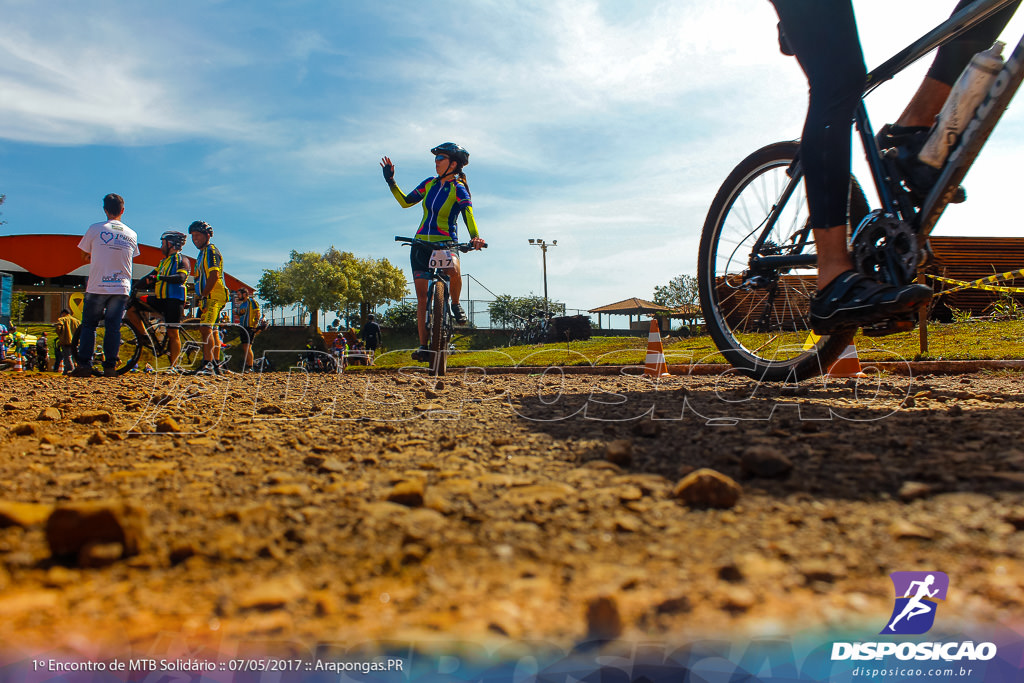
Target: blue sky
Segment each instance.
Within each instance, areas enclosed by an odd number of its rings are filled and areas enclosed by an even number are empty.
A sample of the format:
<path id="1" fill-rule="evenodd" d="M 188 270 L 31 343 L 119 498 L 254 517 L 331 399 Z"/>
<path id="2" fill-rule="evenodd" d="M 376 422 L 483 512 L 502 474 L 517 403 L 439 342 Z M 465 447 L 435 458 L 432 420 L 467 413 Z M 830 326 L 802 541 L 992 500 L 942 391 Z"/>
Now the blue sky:
<path id="1" fill-rule="evenodd" d="M 700 229 L 712 197 L 732 167 L 748 153 L 769 142 L 798 136 L 806 105 L 806 84 L 795 61 L 778 53 L 773 10 L 767 0 L 601 1 L 588 0 L 420 2 L 293 1 L 0 1 L 0 193 L 7 194 L 0 233 L 79 233 L 101 217 L 100 200 L 109 191 L 126 197 L 125 221 L 152 245 L 162 231 L 203 219 L 212 223 L 229 272 L 250 283 L 286 260 L 290 249 L 322 251 L 332 245 L 360 256 L 385 257 L 408 269 L 407 256 L 391 238 L 413 234 L 421 209 L 402 210 L 387 191 L 377 161 L 386 154 L 396 162 L 398 183 L 407 191 L 434 172 L 429 147 L 451 139 L 471 151 L 468 175 L 480 231 L 492 247 L 464 259 L 464 270 L 497 294 L 542 293 L 541 256 L 528 237 L 559 241 L 548 253 L 548 293 L 572 308 L 586 309 L 634 296 L 652 298 L 654 287 L 681 273 L 694 273 Z M 1018 196 L 1024 120 L 1018 99 L 965 182 L 971 200 L 944 217 L 939 234 L 1022 235 Z M 944 18 L 953 2 L 854 0 L 869 68 Z M 870 109 L 876 125 L 895 118 L 926 64 L 873 94 Z M 1024 32 L 1019 16 L 1006 33 Z M 471 283 L 472 298 L 485 295 Z"/>

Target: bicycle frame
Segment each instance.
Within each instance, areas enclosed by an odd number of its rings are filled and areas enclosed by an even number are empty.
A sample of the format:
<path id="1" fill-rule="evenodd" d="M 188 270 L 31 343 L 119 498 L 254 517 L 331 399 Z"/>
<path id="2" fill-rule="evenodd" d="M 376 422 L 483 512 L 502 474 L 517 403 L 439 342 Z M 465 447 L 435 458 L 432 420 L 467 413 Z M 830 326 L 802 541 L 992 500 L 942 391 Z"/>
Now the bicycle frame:
<path id="1" fill-rule="evenodd" d="M 854 121 L 883 210 L 907 222 L 922 241 L 929 235 L 996 124 L 1024 78 L 1024 37 L 1022 37 L 962 135 L 961 141 L 951 154 L 919 212 L 915 213 L 907 198 L 894 191 L 895 181 L 885 167 L 885 163 L 875 143 L 875 136 L 862 98 L 855 113 Z M 1015 0 L 978 0 L 939 25 L 868 74 L 864 96 L 933 50 L 947 43 L 1012 4 Z M 787 254 L 760 256 L 764 241 L 776 223 L 781 210 L 798 186 L 803 174 L 798 156 L 788 171 L 791 180 L 768 216 L 760 237 L 752 250 L 750 266 L 751 271 L 808 267 L 817 264 L 817 254 L 799 252 L 809 240 L 809 227 L 802 241 Z"/>

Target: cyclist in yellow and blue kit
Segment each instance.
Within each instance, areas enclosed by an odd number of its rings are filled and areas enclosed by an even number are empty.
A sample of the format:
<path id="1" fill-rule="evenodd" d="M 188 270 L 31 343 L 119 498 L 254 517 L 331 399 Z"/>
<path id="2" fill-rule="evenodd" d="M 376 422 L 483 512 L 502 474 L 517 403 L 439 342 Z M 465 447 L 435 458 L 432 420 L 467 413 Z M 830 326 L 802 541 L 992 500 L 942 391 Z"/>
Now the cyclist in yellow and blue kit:
<path id="1" fill-rule="evenodd" d="M 396 199 L 404 209 L 423 202 L 423 217 L 416 233 L 410 255 L 415 289 L 418 301 L 417 322 L 421 347 L 413 356 L 413 360 L 425 360 L 428 336 L 425 324 L 428 263 L 432 250 L 415 242 L 457 242 L 458 216 L 462 215 L 470 235 L 472 247 L 479 250 L 486 243 L 480 238 L 473 213 L 472 202 L 467 180 L 462 170 L 469 162 L 469 152 L 453 142 L 446 142 L 432 149 L 437 176 L 424 180 L 410 194 L 404 194 L 394 179 L 395 167 L 389 157 L 382 157 L 381 164 L 384 177 Z M 458 324 L 468 324 L 468 319 L 460 303 L 462 284 L 459 263 L 456 258 L 453 268 L 444 269 L 450 280 L 451 312 Z M 453 251 L 453 257 L 459 252 Z"/>
<path id="2" fill-rule="evenodd" d="M 156 268 L 141 281 L 142 288 L 155 287 L 155 296 L 140 297 L 145 303 L 158 311 L 163 315 L 166 325 L 170 366 L 173 371 L 181 349 L 179 330 L 185 303 L 185 283 L 189 274 L 189 264 L 180 252 L 184 245 L 186 238 L 185 234 L 177 231 L 166 231 L 161 236 L 161 252 L 164 256 Z M 128 314 L 134 317 L 135 312 Z"/>
<path id="3" fill-rule="evenodd" d="M 203 342 L 203 366 L 197 371 L 201 374 L 221 374 L 216 361 L 215 347 L 220 345 L 215 330 L 221 312 L 228 300 L 228 291 L 224 283 L 224 273 L 223 258 L 220 252 L 211 242 L 213 228 L 204 221 L 195 221 L 187 228 L 193 243 L 200 251 L 197 262 L 196 291 L 200 299 L 200 330 Z"/>
<path id="4" fill-rule="evenodd" d="M 244 287 L 238 291 L 239 300 L 234 309 L 238 323 L 243 329 L 241 341 L 243 355 L 242 372 L 251 372 L 254 365 L 254 358 L 251 345 L 256 334 L 261 328 L 262 315 L 260 305 L 255 299 L 251 298 L 250 290 Z"/>

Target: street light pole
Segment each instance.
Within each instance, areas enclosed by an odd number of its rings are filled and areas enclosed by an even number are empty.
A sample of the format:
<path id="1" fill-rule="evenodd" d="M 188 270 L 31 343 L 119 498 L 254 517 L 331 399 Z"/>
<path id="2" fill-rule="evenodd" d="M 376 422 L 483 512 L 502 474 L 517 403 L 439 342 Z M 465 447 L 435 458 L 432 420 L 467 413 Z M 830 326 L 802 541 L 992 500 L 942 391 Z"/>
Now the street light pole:
<path id="1" fill-rule="evenodd" d="M 528 240 L 531 245 L 538 246 L 542 249 L 542 264 L 545 310 L 545 315 L 549 314 L 549 304 L 546 273 L 546 253 L 549 246 L 557 246 L 557 240 L 553 240 L 549 245 L 545 240 L 538 238 L 529 238 Z"/>

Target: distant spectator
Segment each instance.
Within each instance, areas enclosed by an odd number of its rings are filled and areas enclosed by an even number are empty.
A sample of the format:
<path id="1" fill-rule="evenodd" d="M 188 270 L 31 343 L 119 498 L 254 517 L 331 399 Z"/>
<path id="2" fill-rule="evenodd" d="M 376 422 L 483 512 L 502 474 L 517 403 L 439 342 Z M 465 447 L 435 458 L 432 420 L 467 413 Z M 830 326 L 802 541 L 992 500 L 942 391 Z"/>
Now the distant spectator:
<path id="1" fill-rule="evenodd" d="M 56 344 L 59 352 L 55 354 L 59 363 L 63 364 L 63 374 L 70 374 L 74 368 L 72 339 L 79 326 L 78 320 L 73 317 L 67 308 L 63 308 L 55 325 L 56 331 Z M 57 364 L 53 371 L 57 371 Z"/>
<path id="2" fill-rule="evenodd" d="M 36 367 L 38 371 L 45 372 L 47 368 L 49 355 L 48 342 L 45 332 L 41 332 L 37 337 L 36 342 Z"/>
<path id="3" fill-rule="evenodd" d="M 373 358 L 376 350 L 382 338 L 380 326 L 376 321 L 374 313 L 370 313 L 367 318 L 367 322 L 363 327 L 360 333 L 360 337 L 365 344 L 367 360 L 368 364 L 372 364 Z"/>
<path id="4" fill-rule="evenodd" d="M 137 234 L 121 221 L 125 208 L 123 197 L 109 193 L 103 200 L 103 208 L 108 220 L 91 225 L 77 247 L 84 253 L 83 259 L 90 262 L 89 275 L 84 299 L 82 327 L 77 357 L 78 366 L 71 374 L 78 377 L 91 377 L 97 326 L 102 318 L 104 325 L 104 376 L 115 377 L 121 340 L 120 329 L 129 297 L 133 258 L 140 255 Z"/>
<path id="5" fill-rule="evenodd" d="M 347 365 L 347 355 L 348 351 L 346 337 L 340 332 L 335 335 L 332 344 L 332 353 L 343 370 Z"/>

